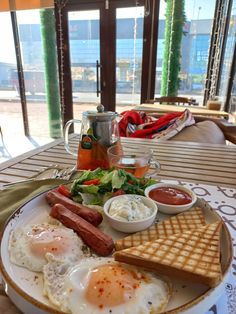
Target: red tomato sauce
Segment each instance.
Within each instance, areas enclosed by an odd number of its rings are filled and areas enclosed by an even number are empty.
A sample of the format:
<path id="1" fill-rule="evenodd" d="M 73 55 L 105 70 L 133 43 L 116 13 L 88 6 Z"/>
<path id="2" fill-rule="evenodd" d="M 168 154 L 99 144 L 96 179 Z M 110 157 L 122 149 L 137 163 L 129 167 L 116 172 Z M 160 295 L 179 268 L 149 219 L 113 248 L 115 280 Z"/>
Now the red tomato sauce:
<path id="1" fill-rule="evenodd" d="M 182 205 L 190 203 L 192 200 L 191 196 L 189 194 L 182 190 L 170 187 L 161 187 L 153 189 L 149 193 L 149 197 L 156 201 L 157 201 L 164 204 L 173 205 Z"/>

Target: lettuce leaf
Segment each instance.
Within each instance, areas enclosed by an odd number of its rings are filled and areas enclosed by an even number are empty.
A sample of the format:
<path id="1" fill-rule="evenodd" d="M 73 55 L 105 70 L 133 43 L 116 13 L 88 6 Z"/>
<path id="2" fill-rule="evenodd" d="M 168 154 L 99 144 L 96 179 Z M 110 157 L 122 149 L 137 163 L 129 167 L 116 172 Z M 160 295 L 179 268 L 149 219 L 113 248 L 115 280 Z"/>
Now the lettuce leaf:
<path id="1" fill-rule="evenodd" d="M 113 191 L 115 189 L 120 189 L 127 179 L 126 180 L 126 175 L 123 175 L 125 174 L 117 170 L 115 170 L 113 171 L 112 180 L 112 187 Z"/>
<path id="2" fill-rule="evenodd" d="M 101 197 L 97 195 L 88 193 L 80 193 L 80 195 L 82 199 L 83 204 L 88 205 L 102 205 L 103 203 L 103 201 Z"/>
<path id="3" fill-rule="evenodd" d="M 84 193 L 97 194 L 99 190 L 99 186 L 95 185 L 77 185 L 77 187 L 78 191 Z"/>
<path id="4" fill-rule="evenodd" d="M 99 178 L 99 179 L 103 177 L 106 172 L 106 170 L 103 170 L 99 168 L 98 168 L 93 171 L 89 170 L 85 170 L 81 176 L 73 182 L 72 186 L 71 187 L 71 194 L 74 196 L 78 194 L 78 192 L 82 191 L 81 188 L 82 183 L 85 181 L 86 181 Z M 96 192 L 93 193 L 97 193 L 97 190 Z"/>
<path id="5" fill-rule="evenodd" d="M 157 182 L 156 180 L 143 177 L 144 178 L 138 179 L 131 174 L 121 169 L 117 170 L 113 168 L 107 170 L 103 170 L 99 168 L 93 171 L 88 170 L 84 171 L 82 175 L 77 179 L 73 183 L 71 187 L 71 193 L 73 200 L 84 203 L 88 205 L 102 205 L 109 198 L 113 196 L 116 191 L 122 190 L 127 194 L 135 194 L 144 195 L 144 191 L 147 186 L 154 184 Z M 99 185 L 83 185 L 84 181 L 92 180 L 94 179 L 100 179 Z"/>
<path id="6" fill-rule="evenodd" d="M 101 180 L 100 181 L 101 185 L 105 185 L 111 182 L 112 180 L 113 175 L 115 170 L 113 171 L 112 171 L 105 173 L 103 177 L 99 179 Z"/>

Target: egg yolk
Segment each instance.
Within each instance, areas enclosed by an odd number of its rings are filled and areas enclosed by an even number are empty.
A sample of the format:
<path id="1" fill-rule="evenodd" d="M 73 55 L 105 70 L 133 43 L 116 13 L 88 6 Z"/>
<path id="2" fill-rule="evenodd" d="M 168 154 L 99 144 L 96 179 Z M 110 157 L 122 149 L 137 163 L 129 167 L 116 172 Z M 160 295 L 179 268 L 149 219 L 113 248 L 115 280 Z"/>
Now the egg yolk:
<path id="1" fill-rule="evenodd" d="M 99 308 L 103 308 L 105 306 L 114 306 L 125 303 L 134 297 L 135 291 L 139 286 L 139 282 L 135 273 L 128 270 L 119 265 L 103 265 L 98 267 L 92 271 L 88 285 L 86 289 L 86 299 L 91 303 L 98 306 Z"/>
<path id="2" fill-rule="evenodd" d="M 55 254 L 53 255 L 58 255 L 62 253 L 67 251 L 70 245 L 70 242 L 67 236 L 65 234 L 64 235 L 62 230 L 52 229 L 35 228 L 31 231 L 33 232 L 27 235 L 30 239 L 30 249 L 33 254 L 40 257 L 45 255 L 45 254 L 49 252 Z"/>

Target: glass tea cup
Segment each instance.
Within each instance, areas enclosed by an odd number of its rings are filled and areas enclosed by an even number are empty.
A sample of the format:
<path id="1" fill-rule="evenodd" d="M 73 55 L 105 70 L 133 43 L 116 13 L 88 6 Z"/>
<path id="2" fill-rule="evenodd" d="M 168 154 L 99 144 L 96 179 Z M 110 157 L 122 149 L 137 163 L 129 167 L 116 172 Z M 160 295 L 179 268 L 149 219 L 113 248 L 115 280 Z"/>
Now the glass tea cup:
<path id="1" fill-rule="evenodd" d="M 111 147 L 107 150 L 109 161 L 110 167 L 114 167 L 117 169 L 122 169 L 132 174 L 137 178 L 140 178 L 146 175 L 149 170 L 148 175 L 154 175 L 159 172 L 161 168 L 160 163 L 153 158 L 153 151 L 149 149 L 141 150 L 139 148 L 138 152 L 133 152 L 125 153 L 121 146 L 118 151 L 116 147 Z M 150 167 L 154 168 L 152 172 L 149 172 Z"/>

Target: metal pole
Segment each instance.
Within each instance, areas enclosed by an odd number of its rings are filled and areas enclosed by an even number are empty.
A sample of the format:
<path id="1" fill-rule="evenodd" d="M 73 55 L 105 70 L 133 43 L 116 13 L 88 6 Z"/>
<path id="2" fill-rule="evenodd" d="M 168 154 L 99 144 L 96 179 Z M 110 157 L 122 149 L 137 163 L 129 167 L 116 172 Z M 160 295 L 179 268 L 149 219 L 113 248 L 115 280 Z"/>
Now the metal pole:
<path id="1" fill-rule="evenodd" d="M 24 130 L 25 136 L 30 136 L 29 127 L 28 117 L 27 108 L 27 103 L 25 93 L 25 85 L 23 67 L 21 54 L 20 45 L 20 44 L 17 21 L 16 12 L 11 12 L 11 19 L 13 31 L 13 35 L 15 48 L 17 67 L 18 79 L 19 83 L 19 87 L 21 103 L 22 112 L 23 118 Z"/>

